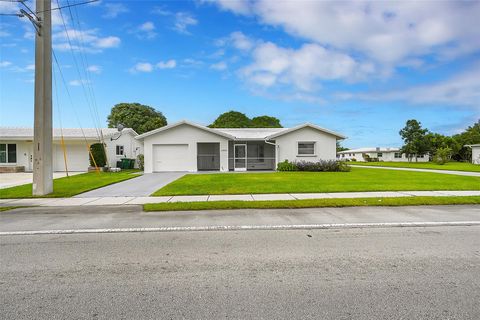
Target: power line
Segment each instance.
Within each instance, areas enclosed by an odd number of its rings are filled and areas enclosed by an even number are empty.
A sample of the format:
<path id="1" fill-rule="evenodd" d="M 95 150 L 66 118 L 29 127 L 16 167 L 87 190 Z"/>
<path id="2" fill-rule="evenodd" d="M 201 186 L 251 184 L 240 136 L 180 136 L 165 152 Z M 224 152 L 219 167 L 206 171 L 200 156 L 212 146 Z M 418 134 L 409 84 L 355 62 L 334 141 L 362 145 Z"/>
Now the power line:
<path id="1" fill-rule="evenodd" d="M 94 110 L 93 108 L 93 104 L 90 100 L 91 97 L 89 97 L 84 81 L 76 56 L 73 49 L 72 43 L 63 15 L 62 11 L 60 9 L 60 15 L 67 39 L 69 46 L 74 62 L 75 68 L 79 77 L 80 85 L 82 86 L 83 92 L 85 96 L 86 102 L 89 108 L 90 112 L 97 134 L 98 138 L 100 138 L 100 135 L 97 127 Z M 73 30 L 78 43 L 78 38 L 76 35 L 75 27 Z M 60 6 L 58 0 L 56 0 L 58 6 Z"/>
<path id="2" fill-rule="evenodd" d="M 89 0 L 91 1 L 87 1 L 78 3 L 69 4 L 64 6 L 60 6 L 58 3 L 58 0 L 57 3 L 58 7 L 54 8 L 51 8 L 50 11 L 63 9 L 64 8 L 68 8 L 81 5 L 87 4 L 100 1 L 101 0 Z M 39 11 L 36 13 L 45 12 L 43 11 Z"/>

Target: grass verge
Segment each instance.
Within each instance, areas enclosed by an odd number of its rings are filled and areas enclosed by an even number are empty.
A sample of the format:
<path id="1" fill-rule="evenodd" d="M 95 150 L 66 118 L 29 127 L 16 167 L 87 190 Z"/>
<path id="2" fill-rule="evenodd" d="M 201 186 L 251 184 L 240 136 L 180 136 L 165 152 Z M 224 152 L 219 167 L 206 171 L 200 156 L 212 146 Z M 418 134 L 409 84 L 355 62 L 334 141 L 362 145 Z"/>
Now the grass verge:
<path id="1" fill-rule="evenodd" d="M 472 204 L 480 204 L 480 196 L 451 196 L 449 197 L 411 197 L 369 198 L 341 199 L 318 199 L 296 200 L 258 201 L 220 201 L 198 202 L 181 202 L 146 204 L 143 207 L 145 211 L 179 211 L 202 210 L 254 209 L 284 209 L 303 208 L 326 207 L 345 207 L 368 206 L 405 206 L 428 205 L 449 205 Z"/>
<path id="2" fill-rule="evenodd" d="M 375 166 L 388 167 L 407 168 L 426 169 L 445 170 L 460 171 L 475 172 L 480 172 L 480 165 L 476 165 L 471 163 L 461 162 L 449 162 L 442 165 L 437 164 L 433 162 L 419 163 L 414 162 L 410 163 L 400 162 L 348 162 L 348 164 L 366 166 Z"/>
<path id="3" fill-rule="evenodd" d="M 0 207 L 0 212 L 2 212 L 18 208 L 19 208 L 21 207 L 11 206 L 8 206 L 4 207 Z"/>
<path id="4" fill-rule="evenodd" d="M 54 192 L 41 198 L 69 197 L 88 191 L 133 178 L 138 177 L 138 174 L 133 174 L 139 170 L 126 170 L 119 172 L 93 172 L 76 175 L 68 177 L 64 177 L 53 180 L 53 186 Z M 32 195 L 32 183 L 3 189 L 0 189 L 0 199 L 23 198 L 40 198 Z"/>
<path id="5" fill-rule="evenodd" d="M 401 171 L 367 168 L 352 168 L 351 172 L 284 172 L 262 173 L 228 173 L 206 174 L 189 174 L 171 183 L 151 195 L 156 196 L 179 195 L 203 195 L 238 194 L 286 193 L 347 192 L 380 191 L 443 190 L 480 190 L 480 177 L 460 176 L 426 172 Z"/>

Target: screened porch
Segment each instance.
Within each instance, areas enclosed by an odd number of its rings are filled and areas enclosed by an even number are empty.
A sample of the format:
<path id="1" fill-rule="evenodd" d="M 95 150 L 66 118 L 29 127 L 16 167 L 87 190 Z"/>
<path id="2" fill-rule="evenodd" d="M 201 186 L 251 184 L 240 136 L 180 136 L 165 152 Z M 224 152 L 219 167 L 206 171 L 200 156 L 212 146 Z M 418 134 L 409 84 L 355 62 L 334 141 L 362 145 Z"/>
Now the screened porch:
<path id="1" fill-rule="evenodd" d="M 264 170 L 276 170 L 275 151 L 275 146 L 264 142 L 265 141 L 229 141 L 229 171 Z"/>

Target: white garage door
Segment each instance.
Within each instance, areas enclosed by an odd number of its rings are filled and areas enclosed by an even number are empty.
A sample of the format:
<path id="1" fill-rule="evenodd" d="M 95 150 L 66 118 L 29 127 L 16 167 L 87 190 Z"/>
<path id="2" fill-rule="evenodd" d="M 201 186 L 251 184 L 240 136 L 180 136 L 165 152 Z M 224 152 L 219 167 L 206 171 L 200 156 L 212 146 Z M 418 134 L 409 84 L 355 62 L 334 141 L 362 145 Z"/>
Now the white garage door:
<path id="1" fill-rule="evenodd" d="M 66 152 L 68 171 L 87 171 L 89 166 L 89 158 L 88 151 L 86 146 L 81 144 L 77 145 L 66 144 Z M 53 171 L 65 171 L 65 166 L 63 150 L 61 145 L 54 144 L 53 149 L 54 152 L 53 157 Z"/>
<path id="2" fill-rule="evenodd" d="M 170 171 L 186 171 L 190 169 L 191 160 L 189 154 L 189 149 L 188 144 L 162 144 L 158 145 L 153 145 L 153 172 Z"/>

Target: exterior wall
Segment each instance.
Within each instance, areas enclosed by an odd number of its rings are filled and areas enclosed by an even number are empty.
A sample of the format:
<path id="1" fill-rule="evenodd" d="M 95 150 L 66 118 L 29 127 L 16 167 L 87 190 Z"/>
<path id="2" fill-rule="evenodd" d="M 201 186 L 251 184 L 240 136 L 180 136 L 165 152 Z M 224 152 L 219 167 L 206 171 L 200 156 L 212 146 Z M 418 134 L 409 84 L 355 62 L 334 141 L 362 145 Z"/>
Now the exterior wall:
<path id="1" fill-rule="evenodd" d="M 123 133 L 117 140 L 110 140 L 111 137 L 105 138 L 105 142 L 107 151 L 107 157 L 110 167 L 117 167 L 116 163 L 122 158 L 127 158 L 136 159 L 139 154 L 143 154 L 143 145 L 141 141 L 137 140 L 131 132 Z M 116 145 L 120 145 L 124 147 L 124 156 L 116 155 Z M 138 168 L 137 160 L 134 166 Z M 114 138 L 117 136 L 119 135 L 115 135 Z"/>
<path id="2" fill-rule="evenodd" d="M 85 141 L 79 140 L 68 140 L 65 141 L 68 171 L 87 171 L 89 164 L 89 156 Z M 25 166 L 25 171 L 30 172 L 33 170 L 33 141 L 25 141 L 11 140 L 9 141 L 0 141 L 0 143 L 8 143 L 17 145 L 17 163 L 0 164 L 0 166 Z M 53 171 L 65 171 L 65 167 L 63 149 L 59 141 L 55 140 L 52 147 L 52 163 Z M 88 141 L 90 144 L 96 141 Z"/>
<path id="3" fill-rule="evenodd" d="M 24 166 L 26 171 L 31 171 L 31 167 L 30 154 L 33 158 L 33 151 L 32 142 L 30 141 L 2 140 L 0 140 L 0 143 L 11 144 L 16 144 L 16 163 L 0 163 L 0 166 L 7 167 Z"/>
<path id="4" fill-rule="evenodd" d="M 472 149 L 472 163 L 480 165 L 480 146 L 473 146 Z"/>
<path id="5" fill-rule="evenodd" d="M 303 160 L 307 161 L 330 160 L 336 160 L 336 137 L 332 135 L 307 127 L 283 135 L 276 138 L 277 148 L 277 163 L 285 160 L 294 161 L 299 161 Z M 299 156 L 297 153 L 297 146 L 298 142 L 315 142 L 315 155 L 303 155 Z"/>
<path id="6" fill-rule="evenodd" d="M 338 155 L 338 160 L 350 160 L 354 159 L 359 162 L 365 162 L 365 159 L 363 157 L 364 154 L 368 155 L 371 158 L 379 158 L 380 161 L 389 162 L 408 162 L 409 160 L 404 153 L 400 158 L 395 158 L 396 151 L 382 151 L 380 152 L 361 152 L 343 153 Z M 412 158 L 412 161 L 421 162 L 428 162 L 430 157 L 426 154 L 423 158 L 419 157 L 415 161 L 415 158 Z M 382 157 L 378 157 L 378 153 L 382 153 Z"/>
<path id="7" fill-rule="evenodd" d="M 197 143 L 201 142 L 205 143 L 220 142 L 220 171 L 228 171 L 228 139 L 223 137 L 189 125 L 187 124 L 183 124 L 178 126 L 155 134 L 144 138 L 144 142 L 145 172 L 149 173 L 153 172 L 153 145 L 164 144 L 170 145 L 175 144 L 188 144 L 188 158 L 186 162 L 187 164 L 185 171 L 197 172 Z M 163 171 L 172 171 L 167 166 Z"/>

